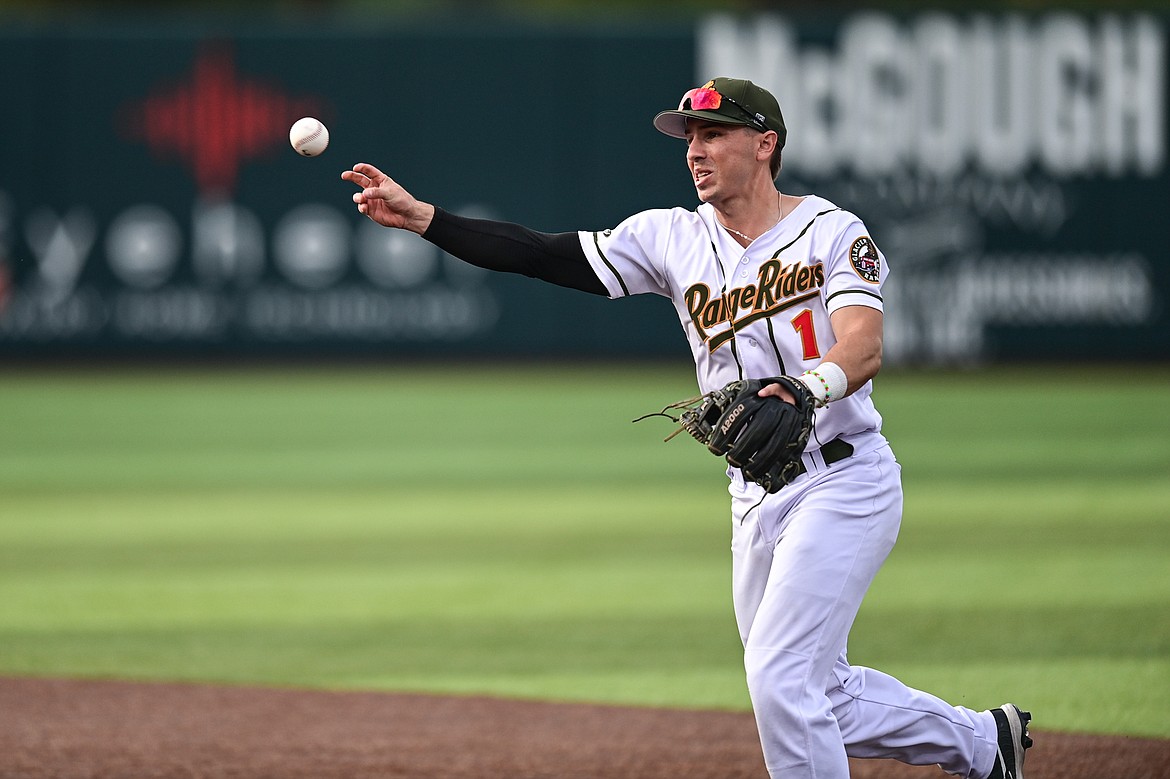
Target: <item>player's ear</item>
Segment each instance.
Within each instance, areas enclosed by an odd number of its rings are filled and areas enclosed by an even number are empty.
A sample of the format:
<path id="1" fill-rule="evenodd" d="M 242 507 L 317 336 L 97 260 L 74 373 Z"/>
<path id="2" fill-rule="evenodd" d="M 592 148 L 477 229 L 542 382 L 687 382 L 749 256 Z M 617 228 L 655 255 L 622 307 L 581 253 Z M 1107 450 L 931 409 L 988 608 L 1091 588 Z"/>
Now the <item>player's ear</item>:
<path id="1" fill-rule="evenodd" d="M 757 141 L 757 157 L 761 160 L 769 160 L 775 151 L 778 140 L 778 134 L 773 131 L 769 130 L 758 134 Z"/>

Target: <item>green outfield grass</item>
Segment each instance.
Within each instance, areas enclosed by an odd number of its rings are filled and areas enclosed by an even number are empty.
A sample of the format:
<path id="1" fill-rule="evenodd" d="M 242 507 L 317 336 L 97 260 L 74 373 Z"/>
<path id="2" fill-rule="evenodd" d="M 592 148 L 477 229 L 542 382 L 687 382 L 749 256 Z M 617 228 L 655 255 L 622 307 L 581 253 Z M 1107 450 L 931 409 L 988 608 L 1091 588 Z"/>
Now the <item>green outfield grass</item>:
<path id="1" fill-rule="evenodd" d="M 748 707 L 729 595 L 727 494 L 718 462 L 684 437 L 663 444 L 669 422 L 630 419 L 694 392 L 689 368 L 526 365 L 493 370 L 471 367 L 230 370 L 6 371 L 0 379 L 0 675 L 107 677 L 463 693 L 742 710 Z M 904 469 L 907 503 L 901 541 L 870 594 L 851 639 L 851 659 L 978 709 L 1013 700 L 1034 709 L 1038 728 L 1170 736 L 1170 711 L 1164 703 L 1170 659 L 1170 369 L 1120 371 L 996 370 L 960 373 L 886 372 L 875 394 Z"/>

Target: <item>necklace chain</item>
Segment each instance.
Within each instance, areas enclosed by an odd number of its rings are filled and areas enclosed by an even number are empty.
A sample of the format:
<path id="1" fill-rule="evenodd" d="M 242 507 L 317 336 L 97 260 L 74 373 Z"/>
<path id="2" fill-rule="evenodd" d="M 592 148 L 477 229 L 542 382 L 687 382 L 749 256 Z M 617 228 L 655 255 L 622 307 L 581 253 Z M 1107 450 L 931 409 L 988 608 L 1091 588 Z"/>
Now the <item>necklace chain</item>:
<path id="1" fill-rule="evenodd" d="M 750 243 L 755 240 L 754 239 L 743 233 L 733 228 L 725 226 L 728 231 L 744 239 Z"/>
<path id="2" fill-rule="evenodd" d="M 775 222 L 760 235 L 762 235 L 774 227 L 784 218 L 782 194 L 778 192 L 778 206 L 779 216 Z M 737 230 L 724 224 L 725 229 L 751 243 L 757 240 Z"/>

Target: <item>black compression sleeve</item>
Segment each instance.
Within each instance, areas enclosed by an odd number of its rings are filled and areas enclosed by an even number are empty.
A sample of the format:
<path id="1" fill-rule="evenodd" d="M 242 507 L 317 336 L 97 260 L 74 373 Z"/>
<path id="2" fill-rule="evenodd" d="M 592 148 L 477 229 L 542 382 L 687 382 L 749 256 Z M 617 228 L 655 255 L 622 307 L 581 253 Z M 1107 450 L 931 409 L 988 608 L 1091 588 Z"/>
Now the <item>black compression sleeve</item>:
<path id="1" fill-rule="evenodd" d="M 463 261 L 486 269 L 521 274 L 566 287 L 600 295 L 608 295 L 608 291 L 591 267 L 580 245 L 577 233 L 543 233 L 512 223 L 463 217 L 452 214 L 436 207 L 434 217 L 423 238 Z"/>

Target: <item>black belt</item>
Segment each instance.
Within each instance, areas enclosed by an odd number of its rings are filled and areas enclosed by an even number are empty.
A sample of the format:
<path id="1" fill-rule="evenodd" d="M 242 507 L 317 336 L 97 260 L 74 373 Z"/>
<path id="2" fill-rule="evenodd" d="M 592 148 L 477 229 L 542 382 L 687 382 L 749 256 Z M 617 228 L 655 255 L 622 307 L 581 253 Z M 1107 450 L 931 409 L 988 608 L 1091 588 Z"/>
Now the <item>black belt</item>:
<path id="1" fill-rule="evenodd" d="M 854 449 L 852 445 L 838 437 L 823 445 L 819 450 L 824 460 L 826 465 L 830 465 L 852 456 Z M 803 460 L 797 464 L 796 472 L 793 478 L 807 472 Z"/>

